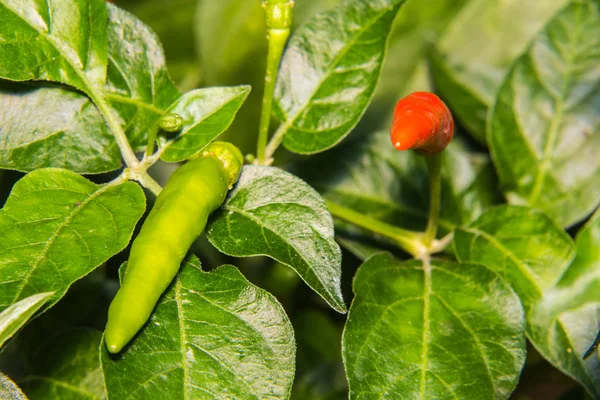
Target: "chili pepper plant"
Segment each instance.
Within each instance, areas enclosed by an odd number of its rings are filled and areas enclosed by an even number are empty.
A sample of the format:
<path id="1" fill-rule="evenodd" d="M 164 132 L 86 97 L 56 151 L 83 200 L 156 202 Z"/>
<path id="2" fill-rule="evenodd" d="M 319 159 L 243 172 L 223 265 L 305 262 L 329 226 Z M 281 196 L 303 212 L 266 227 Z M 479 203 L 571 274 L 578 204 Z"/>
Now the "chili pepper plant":
<path id="1" fill-rule="evenodd" d="M 600 363 L 594 344 L 600 325 L 600 37 L 600 0 L 176 0 L 0 0 L 0 398 L 5 399 L 523 399 L 600 399 Z M 236 183 L 210 151 L 216 139 L 242 151 L 245 164 Z M 123 291 L 108 312 L 123 279 Z"/>

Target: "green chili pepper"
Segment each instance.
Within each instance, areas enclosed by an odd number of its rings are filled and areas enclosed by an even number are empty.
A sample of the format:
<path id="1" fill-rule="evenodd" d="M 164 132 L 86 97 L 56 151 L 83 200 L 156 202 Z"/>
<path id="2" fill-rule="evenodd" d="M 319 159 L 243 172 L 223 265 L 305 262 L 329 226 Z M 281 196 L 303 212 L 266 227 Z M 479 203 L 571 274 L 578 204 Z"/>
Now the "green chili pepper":
<path id="1" fill-rule="evenodd" d="M 130 255 L 121 287 L 109 308 L 105 339 L 108 350 L 112 353 L 118 353 L 136 334 L 148 320 L 156 304 L 177 273 L 181 263 L 192 244 L 204 230 L 209 215 L 222 204 L 228 191 L 238 179 L 243 162 L 243 157 L 240 151 L 230 143 L 214 142 L 206 148 L 199 158 L 190 161 L 175 171 L 166 186 L 157 198 L 153 207 L 132 245 Z"/>

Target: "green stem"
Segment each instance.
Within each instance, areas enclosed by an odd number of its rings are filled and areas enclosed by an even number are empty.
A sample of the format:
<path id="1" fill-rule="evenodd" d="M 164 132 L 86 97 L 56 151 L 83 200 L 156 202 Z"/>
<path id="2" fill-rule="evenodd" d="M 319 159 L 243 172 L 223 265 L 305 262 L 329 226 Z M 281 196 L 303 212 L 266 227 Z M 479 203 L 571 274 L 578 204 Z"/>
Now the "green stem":
<path id="1" fill-rule="evenodd" d="M 437 155 L 426 156 L 427 165 L 429 177 L 430 199 L 430 205 L 428 222 L 424 237 L 424 243 L 427 247 L 434 241 L 437 232 L 440 214 L 441 200 L 441 164 L 442 154 L 435 154 Z"/>
<path id="2" fill-rule="evenodd" d="M 265 77 L 265 82 L 258 139 L 257 144 L 257 164 L 264 165 L 271 162 L 265 158 L 265 150 L 267 145 L 275 85 L 284 48 L 290 33 L 294 2 L 291 0 L 272 0 L 264 2 L 266 22 L 268 30 L 268 46 L 267 67 Z"/>
<path id="3" fill-rule="evenodd" d="M 420 257 L 427 252 L 427 248 L 423 245 L 420 233 L 396 227 L 345 207 L 330 201 L 325 201 L 332 215 L 337 218 L 343 220 L 363 229 L 372 232 L 390 240 L 408 253 L 416 257 Z"/>
<path id="4" fill-rule="evenodd" d="M 150 157 L 154 152 L 154 147 L 155 143 L 158 133 L 159 129 L 158 125 L 155 125 L 151 130 L 149 134 L 145 155 L 146 157 Z"/>
<path id="5" fill-rule="evenodd" d="M 146 172 L 139 174 L 133 178 L 136 180 L 150 191 L 157 196 L 159 195 L 162 190 L 162 186 L 157 182 Z"/>
<path id="6" fill-rule="evenodd" d="M 115 139 L 127 166 L 131 168 L 137 168 L 139 161 L 134 152 L 124 131 L 116 119 L 112 110 L 108 105 L 102 96 L 92 92 L 92 99 L 94 103 L 98 108 L 108 125 Z"/>

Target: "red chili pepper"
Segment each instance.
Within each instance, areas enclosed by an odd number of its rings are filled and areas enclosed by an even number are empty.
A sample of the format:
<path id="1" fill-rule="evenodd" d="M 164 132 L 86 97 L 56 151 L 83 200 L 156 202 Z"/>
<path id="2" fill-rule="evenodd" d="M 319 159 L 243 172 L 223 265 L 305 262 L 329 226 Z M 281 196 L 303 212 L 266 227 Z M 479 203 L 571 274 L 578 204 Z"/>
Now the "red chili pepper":
<path id="1" fill-rule="evenodd" d="M 427 92 L 415 92 L 399 100 L 394 111 L 394 118 L 391 133 L 391 139 L 394 146 L 397 150 L 415 149 L 423 153 L 439 153 L 447 146 L 452 138 L 454 130 L 454 123 L 452 115 L 447 106 L 434 94 Z"/>

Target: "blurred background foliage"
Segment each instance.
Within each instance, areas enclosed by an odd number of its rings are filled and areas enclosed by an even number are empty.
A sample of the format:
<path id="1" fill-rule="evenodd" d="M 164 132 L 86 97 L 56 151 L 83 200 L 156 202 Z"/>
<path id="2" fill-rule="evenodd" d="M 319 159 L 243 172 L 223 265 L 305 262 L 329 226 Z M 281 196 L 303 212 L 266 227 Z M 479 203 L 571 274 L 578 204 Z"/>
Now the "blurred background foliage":
<path id="1" fill-rule="evenodd" d="M 158 34 L 163 44 L 171 76 L 180 90 L 185 91 L 200 87 L 250 84 L 252 91 L 232 126 L 221 138 L 237 144 L 246 154 L 255 152 L 262 96 L 267 45 L 261 0 L 111 0 L 117 5 L 134 14 Z M 347 386 L 341 356 L 340 344 L 345 317 L 333 311 L 288 268 L 265 258 L 230 259 L 217 251 L 202 237 L 191 250 L 201 258 L 205 268 L 210 269 L 226 263 L 236 264 L 250 280 L 276 295 L 286 309 L 294 326 L 297 344 L 297 370 L 292 399 L 347 399 Z M 395 21 L 379 86 L 371 105 L 361 121 L 351 134 L 354 138 L 390 128 L 393 108 L 398 99 L 413 91 L 435 89 L 431 75 L 431 60 L 438 68 L 445 52 L 466 41 L 463 33 L 477 36 L 472 26 L 466 31 L 461 31 L 459 25 L 468 27 L 477 16 L 472 11 L 483 7 L 481 0 L 409 0 Z M 112 259 L 110 264 L 76 283 L 59 305 L 28 326 L 8 350 L 14 354 L 31 354 L 20 346 L 34 347 L 48 338 L 41 337 L 44 331 L 69 329 L 75 326 L 103 329 L 105 310 L 117 287 L 115 276 L 117 268 L 127 255 L 122 254 Z M 585 399 L 586 395 L 576 384 L 545 361 L 534 349 L 530 348 L 527 364 L 518 387 L 511 398 L 520 400 Z M 351 282 L 362 258 L 374 250 L 367 244 L 344 238 L 343 264 L 343 292 L 348 306 L 352 297 Z M 298 27 L 313 15 L 336 6 L 343 0 L 295 0 L 294 27 Z M 6 199 L 13 184 L 22 174 L 10 171 L 0 172 L 0 205 Z M 10 354 L 0 360 L 0 368 L 15 376 L 35 360 L 22 359 L 3 366 L 2 361 L 11 360 Z M 162 184 L 175 166 L 158 163 L 152 172 Z M 277 163 L 297 161 L 298 155 L 278 154 Z M 462 135 L 461 143 L 480 149 L 480 145 L 468 136 Z M 49 363 L 43 367 L 51 371 L 54 367 Z M 472 51 L 466 58 L 476 59 Z M 64 317 L 77 315 L 76 321 Z M 517 56 L 513 50 L 510 62 Z"/>

